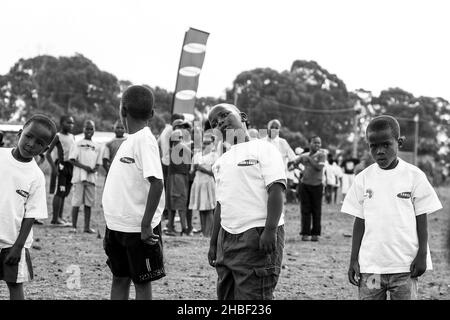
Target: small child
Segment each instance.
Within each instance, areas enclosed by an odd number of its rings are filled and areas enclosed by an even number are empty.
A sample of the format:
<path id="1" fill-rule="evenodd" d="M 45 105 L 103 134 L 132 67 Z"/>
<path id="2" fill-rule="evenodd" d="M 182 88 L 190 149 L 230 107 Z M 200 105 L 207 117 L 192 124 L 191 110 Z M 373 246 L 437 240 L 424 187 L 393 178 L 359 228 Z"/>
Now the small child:
<path id="1" fill-rule="evenodd" d="M 161 230 L 161 218 L 165 204 L 163 177 L 158 144 L 148 125 L 149 120 L 153 117 L 154 97 L 152 91 L 146 87 L 138 85 L 134 85 L 127 88 L 121 97 L 120 116 L 129 135 L 119 149 L 111 165 L 105 184 L 102 201 L 106 224 L 104 243 L 105 252 L 108 258 L 107 263 L 113 275 L 111 291 L 111 300 L 128 300 L 131 281 L 135 284 L 136 300 L 152 299 L 152 282 L 165 276 Z"/>
<path id="2" fill-rule="evenodd" d="M 115 122 L 114 126 L 115 138 L 105 144 L 105 146 L 103 154 L 103 166 L 107 175 L 112 162 L 120 146 L 126 138 L 125 136 L 124 138 L 125 128 L 123 124 L 120 120 L 119 120 Z"/>
<path id="3" fill-rule="evenodd" d="M 205 134 L 203 138 L 203 152 L 201 151 L 194 156 L 191 168 L 195 175 L 190 194 L 189 209 L 199 211 L 201 226 L 201 231 L 204 237 L 210 237 L 212 232 L 213 212 L 216 205 L 215 184 L 214 175 L 212 171 L 212 166 L 218 158 L 218 156 L 214 148 L 214 136 L 211 134 Z"/>
<path id="4" fill-rule="evenodd" d="M 279 278 L 284 247 L 284 225 L 283 194 L 286 188 L 286 174 L 285 165 L 278 149 L 270 143 L 261 139 L 250 140 L 246 127 L 247 115 L 231 104 L 218 104 L 212 108 L 208 116 L 211 128 L 219 130 L 230 147 L 215 163 L 212 168 L 216 182 L 216 192 L 217 202 L 214 214 L 213 228 L 208 255 L 209 264 L 215 268 L 218 275 L 217 292 L 218 300 L 260 300 L 273 299 L 273 293 Z M 228 131 L 232 136 L 226 137 Z"/>
<path id="5" fill-rule="evenodd" d="M 375 162 L 357 175 L 345 198 L 341 211 L 355 216 L 350 264 L 348 274 L 350 283 L 359 287 L 359 299 L 386 300 L 388 291 L 392 300 L 408 300 L 417 298 L 418 290 L 418 277 L 432 268 L 428 242 L 427 215 L 442 208 L 436 193 L 423 172 L 415 166 L 404 161 L 396 156 L 405 139 L 400 136 L 400 128 L 396 118 L 384 114 L 371 120 L 366 131 L 366 137 L 371 155 Z"/>
<path id="6" fill-rule="evenodd" d="M 47 219 L 47 207 L 44 175 L 32 158 L 46 151 L 54 138 L 57 130 L 55 123 L 46 116 L 42 115 L 33 115 L 24 125 L 18 134 L 19 139 L 17 147 L 0 149 L 0 234 L 0 280 L 6 281 L 9 291 L 11 300 L 24 299 L 23 283 L 33 278 L 33 273 L 29 249 L 32 245 L 33 237 L 32 227 L 35 219 Z"/>
<path id="7" fill-rule="evenodd" d="M 180 235 L 191 235 L 191 232 L 188 228 L 187 213 L 189 197 L 189 175 L 191 159 L 191 151 L 183 142 L 183 132 L 179 129 L 175 129 L 172 133 L 170 141 L 170 162 L 168 170 L 167 186 L 166 195 L 168 199 L 167 203 L 168 215 L 168 220 L 167 229 L 165 232 L 166 235 L 172 236 L 176 236 L 174 221 L 176 212 L 178 212 L 182 229 Z"/>
<path id="8" fill-rule="evenodd" d="M 51 168 L 50 193 L 53 194 L 56 186 L 56 192 L 54 196 L 52 204 L 53 210 L 53 216 L 51 222 L 52 225 L 65 227 L 70 225 L 63 217 L 64 205 L 65 199 L 70 193 L 72 185 L 73 166 L 69 160 L 69 153 L 75 143 L 75 139 L 72 133 L 74 125 L 74 120 L 72 116 L 68 115 L 65 115 L 60 118 L 60 130 L 50 145 L 46 155 L 47 160 Z M 56 160 L 52 159 L 52 152 L 56 146 L 58 156 Z"/>
<path id="9" fill-rule="evenodd" d="M 84 124 L 84 138 L 75 144 L 75 146 L 71 149 L 69 159 L 74 167 L 73 174 L 72 183 L 74 187 L 72 202 L 72 232 L 77 232 L 77 222 L 79 209 L 80 205 L 84 205 L 84 233 L 95 233 L 96 231 L 90 227 L 91 209 L 95 203 L 95 186 L 97 178 L 97 171 L 101 163 L 101 159 L 100 146 L 91 140 L 95 130 L 95 125 L 93 121 L 87 120 Z"/>

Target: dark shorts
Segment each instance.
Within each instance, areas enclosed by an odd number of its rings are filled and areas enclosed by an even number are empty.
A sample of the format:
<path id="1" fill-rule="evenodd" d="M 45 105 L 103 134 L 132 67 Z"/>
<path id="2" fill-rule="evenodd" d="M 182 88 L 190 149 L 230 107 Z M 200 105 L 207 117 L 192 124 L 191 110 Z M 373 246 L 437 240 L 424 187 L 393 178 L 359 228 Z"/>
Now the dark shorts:
<path id="1" fill-rule="evenodd" d="M 29 281 L 33 279 L 33 272 L 30 254 L 27 248 L 22 249 L 21 258 L 18 264 L 12 265 L 5 263 L 7 256 L 11 248 L 0 249 L 0 279 L 10 283 L 21 283 Z"/>
<path id="2" fill-rule="evenodd" d="M 277 227 L 277 241 L 276 250 L 270 254 L 266 254 L 259 249 L 259 239 L 265 227 L 260 227 L 252 228 L 240 234 L 230 234 L 221 227 L 218 235 L 216 261 L 216 270 L 218 275 L 217 288 L 217 295 L 219 300 L 269 300 L 273 299 L 273 293 L 278 281 L 281 268 L 284 246 L 284 226 Z"/>
<path id="3" fill-rule="evenodd" d="M 165 276 L 163 257 L 163 251 L 161 233 L 161 226 L 160 224 L 152 231 L 159 236 L 159 240 L 157 244 L 151 245 L 144 243 L 141 239 L 141 233 L 129 233 L 111 230 L 106 227 L 104 242 L 104 249 L 108 258 L 106 263 L 115 277 L 126 277 L 131 278 L 134 283 L 143 283 L 160 279 Z"/>
<path id="4" fill-rule="evenodd" d="M 58 162 L 57 161 L 56 165 L 58 169 L 57 186 L 56 195 L 64 198 L 68 196 L 70 192 L 72 186 L 71 179 L 72 181 L 73 171 L 73 166 L 70 162 L 64 161 L 66 162 L 62 162 L 63 167 L 62 169 Z"/>

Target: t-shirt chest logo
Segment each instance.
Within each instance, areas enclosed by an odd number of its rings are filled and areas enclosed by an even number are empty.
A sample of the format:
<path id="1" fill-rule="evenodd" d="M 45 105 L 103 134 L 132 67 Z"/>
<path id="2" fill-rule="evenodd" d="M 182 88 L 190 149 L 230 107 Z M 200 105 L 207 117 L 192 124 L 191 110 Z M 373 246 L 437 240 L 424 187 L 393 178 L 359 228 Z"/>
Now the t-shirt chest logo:
<path id="1" fill-rule="evenodd" d="M 372 190 L 369 188 L 368 190 L 367 188 L 363 196 L 365 200 L 366 199 L 371 199 L 373 196 L 373 190 Z"/>
<path id="2" fill-rule="evenodd" d="M 29 193 L 23 190 L 19 190 L 21 189 L 17 190 L 16 189 L 16 193 L 25 198 L 27 198 L 29 195 Z"/>
<path id="3" fill-rule="evenodd" d="M 246 159 L 248 160 L 244 160 L 238 163 L 238 166 L 251 166 L 259 163 L 259 161 L 255 159 Z"/>
<path id="4" fill-rule="evenodd" d="M 397 197 L 403 199 L 407 199 L 411 198 L 411 192 L 401 192 L 397 194 Z"/>
<path id="5" fill-rule="evenodd" d="M 135 163 L 135 160 L 133 158 L 127 157 L 122 157 L 121 159 L 120 157 L 120 161 L 124 163 L 129 164 Z"/>

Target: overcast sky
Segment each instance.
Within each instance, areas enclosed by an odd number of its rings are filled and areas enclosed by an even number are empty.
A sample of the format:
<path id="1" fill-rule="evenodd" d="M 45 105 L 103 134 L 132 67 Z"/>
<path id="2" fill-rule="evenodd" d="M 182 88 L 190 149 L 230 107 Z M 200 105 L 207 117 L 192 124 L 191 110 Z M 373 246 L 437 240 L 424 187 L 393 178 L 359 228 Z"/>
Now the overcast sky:
<path id="1" fill-rule="evenodd" d="M 259 67 L 268 67 L 279 71 L 288 70 L 295 59 L 313 60 L 345 82 L 349 90 L 361 88 L 377 93 L 390 87 L 399 87 L 416 95 L 439 96 L 450 100 L 450 40 L 449 0 L 426 0 L 420 1 L 386 0 L 324 0 L 320 1 L 286 0 L 257 1 L 247 0 L 208 1 L 196 0 L 183 1 L 171 0 L 58 0 L 0 0 L 0 74 L 5 74 L 20 57 L 28 58 L 41 54 L 70 56 L 77 52 L 90 59 L 101 69 L 136 84 L 144 83 L 174 91 L 178 65 L 185 31 L 193 27 L 210 33 L 197 96 L 223 96 L 226 88 L 230 88 L 234 79 L 240 72 Z"/>

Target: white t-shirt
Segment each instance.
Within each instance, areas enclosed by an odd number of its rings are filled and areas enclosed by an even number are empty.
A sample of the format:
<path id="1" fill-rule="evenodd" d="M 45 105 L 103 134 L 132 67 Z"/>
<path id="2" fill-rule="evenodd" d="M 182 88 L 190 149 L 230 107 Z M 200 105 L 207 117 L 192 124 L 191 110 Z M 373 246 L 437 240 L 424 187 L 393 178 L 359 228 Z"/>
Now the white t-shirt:
<path id="1" fill-rule="evenodd" d="M 68 134 L 64 134 L 60 132 L 57 133 L 57 134 L 63 150 L 63 154 L 64 158 L 63 161 L 68 161 L 69 159 L 70 150 L 72 149 L 75 144 L 75 139 L 74 135 L 70 133 Z M 57 152 L 56 151 L 56 157 L 54 158 L 58 158 Z M 57 151 L 57 148 L 53 149 Z"/>
<path id="2" fill-rule="evenodd" d="M 102 154 L 100 145 L 90 140 L 83 139 L 74 144 L 70 151 L 69 159 L 75 159 L 80 163 L 89 167 L 94 168 L 97 164 L 100 165 L 102 164 Z M 73 170 L 72 183 L 78 183 L 84 181 L 90 182 L 95 184 L 97 177 L 97 172 L 93 173 L 88 173 L 87 171 L 76 166 L 74 166 Z"/>
<path id="3" fill-rule="evenodd" d="M 146 178 L 153 177 L 163 180 L 163 176 L 158 145 L 156 140 L 149 127 L 145 127 L 137 132 L 128 136 L 119 149 L 111 165 L 105 184 L 103 193 L 102 202 L 107 227 L 111 230 L 133 233 L 134 232 L 141 232 L 141 224 L 145 211 L 149 191 L 151 183 Z M 163 191 L 151 223 L 153 229 L 160 223 L 165 204 L 165 196 Z"/>
<path id="4" fill-rule="evenodd" d="M 161 161 L 164 165 L 169 166 L 170 164 L 170 139 L 173 129 L 171 125 L 167 124 L 166 124 L 158 139 L 158 142 L 160 146 L 161 150 Z"/>
<path id="5" fill-rule="evenodd" d="M 30 162 L 18 162 L 12 155 L 12 148 L 0 148 L 0 213 L 0 248 L 7 248 L 13 246 L 18 237 L 23 219 L 27 218 L 44 219 L 48 217 L 44 174 L 38 166 L 34 159 Z M 33 240 L 33 231 L 31 230 L 25 243 L 24 248 L 30 248 Z"/>
<path id="6" fill-rule="evenodd" d="M 375 162 L 357 175 L 345 198 L 341 211 L 363 219 L 365 223 L 365 230 L 359 253 L 360 272 L 369 273 L 384 274 L 410 272 L 410 266 L 418 251 L 419 246 L 416 225 L 416 216 L 434 212 L 443 208 L 433 188 L 422 171 L 418 168 L 400 159 L 397 167 L 390 170 L 383 170 Z M 431 270 L 432 266 L 429 248 L 427 248 L 427 269 Z"/>
<path id="7" fill-rule="evenodd" d="M 288 172 L 287 167 L 287 163 L 288 161 L 292 161 L 296 159 L 296 157 L 295 153 L 284 138 L 281 138 L 278 136 L 273 139 L 267 136 L 266 137 L 262 139 L 268 142 L 269 142 L 275 146 L 279 151 L 282 156 L 283 161 L 286 169 L 286 173 Z"/>
<path id="8" fill-rule="evenodd" d="M 286 187 L 286 174 L 283 161 L 281 155 L 273 145 L 263 140 L 257 139 L 251 141 L 234 145 L 218 159 L 212 167 L 216 182 L 216 196 L 217 200 L 221 205 L 221 226 L 228 232 L 234 234 L 241 233 L 253 227 L 264 227 L 266 222 L 267 214 L 268 187 L 275 181 L 282 181 Z M 279 225 L 284 225 L 284 207 L 278 224 Z"/>

